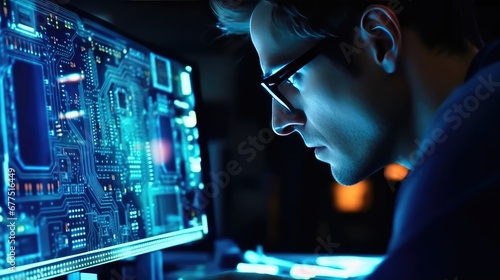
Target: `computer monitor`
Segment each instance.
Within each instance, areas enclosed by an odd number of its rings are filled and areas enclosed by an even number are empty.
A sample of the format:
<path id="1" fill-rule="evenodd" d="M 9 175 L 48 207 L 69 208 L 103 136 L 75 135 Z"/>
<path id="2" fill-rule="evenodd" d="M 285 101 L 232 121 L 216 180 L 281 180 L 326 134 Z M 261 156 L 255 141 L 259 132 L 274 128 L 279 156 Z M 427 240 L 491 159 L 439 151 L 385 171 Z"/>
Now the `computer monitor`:
<path id="1" fill-rule="evenodd" d="M 0 5 L 0 163 L 2 188 L 0 195 L 0 279 L 45 279 L 157 250 L 202 239 L 208 234 L 205 188 L 201 146 L 197 118 L 196 67 L 157 52 L 94 19 L 51 2 L 36 0 L 3 0 Z"/>

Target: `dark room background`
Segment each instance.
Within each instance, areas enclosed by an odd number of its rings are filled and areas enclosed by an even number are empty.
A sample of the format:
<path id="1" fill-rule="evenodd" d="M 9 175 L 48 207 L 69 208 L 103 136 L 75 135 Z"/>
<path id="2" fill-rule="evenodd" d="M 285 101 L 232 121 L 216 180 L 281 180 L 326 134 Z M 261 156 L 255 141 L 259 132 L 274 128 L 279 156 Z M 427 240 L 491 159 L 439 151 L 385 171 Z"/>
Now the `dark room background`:
<path id="1" fill-rule="evenodd" d="M 357 192 L 348 193 L 335 184 L 330 173 L 329 166 L 316 160 L 312 150 L 307 149 L 298 135 L 287 137 L 279 137 L 270 133 L 270 97 L 259 87 L 260 71 L 257 55 L 248 40 L 242 37 L 221 38 L 207 0 L 197 1 L 120 1 L 58 0 L 61 5 L 73 5 L 110 22 L 118 28 L 156 48 L 196 63 L 200 71 L 201 92 L 205 108 L 204 120 L 213 177 L 220 178 L 228 162 L 237 161 L 242 171 L 236 176 L 230 176 L 226 187 L 214 198 L 213 205 L 217 220 L 215 230 L 216 236 L 231 238 L 243 249 L 252 249 L 260 243 L 268 251 L 328 254 L 332 252 L 374 254 L 383 253 L 390 236 L 393 206 L 398 184 L 388 182 L 382 170 L 370 178 L 367 185 L 357 186 Z M 480 29 L 486 43 L 500 36 L 499 6 L 483 1 L 477 1 L 477 9 Z M 357 196 L 362 203 L 360 207 L 338 204 L 339 196 Z"/>

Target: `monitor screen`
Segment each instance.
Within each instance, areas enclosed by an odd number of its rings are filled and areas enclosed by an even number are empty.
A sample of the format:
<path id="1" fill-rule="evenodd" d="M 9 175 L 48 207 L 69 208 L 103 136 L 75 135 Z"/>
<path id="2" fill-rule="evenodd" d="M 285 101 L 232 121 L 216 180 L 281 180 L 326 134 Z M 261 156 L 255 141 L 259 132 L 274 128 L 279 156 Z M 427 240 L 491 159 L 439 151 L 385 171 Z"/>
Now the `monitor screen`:
<path id="1" fill-rule="evenodd" d="M 195 67 L 161 54 L 97 21 L 53 3 L 37 0 L 3 0 L 0 5 L 0 165 L 2 188 L 0 195 L 0 279 L 38 279 L 49 278 L 141 254 L 202 239 L 208 232 L 205 206 L 199 134 L 195 103 Z"/>

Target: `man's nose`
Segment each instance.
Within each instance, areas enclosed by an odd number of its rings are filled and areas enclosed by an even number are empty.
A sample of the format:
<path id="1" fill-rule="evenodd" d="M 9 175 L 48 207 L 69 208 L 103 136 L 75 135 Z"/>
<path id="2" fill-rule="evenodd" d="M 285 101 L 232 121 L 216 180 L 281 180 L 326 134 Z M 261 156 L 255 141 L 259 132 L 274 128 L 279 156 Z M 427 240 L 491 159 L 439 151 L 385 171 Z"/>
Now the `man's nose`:
<path id="1" fill-rule="evenodd" d="M 282 105 L 274 99 L 272 101 L 272 126 L 273 130 L 277 135 L 282 136 L 286 136 L 292 134 L 296 130 L 296 126 L 303 125 L 306 123 L 306 118 L 304 112 L 301 110 L 295 109 L 292 113 L 288 110 Z"/>

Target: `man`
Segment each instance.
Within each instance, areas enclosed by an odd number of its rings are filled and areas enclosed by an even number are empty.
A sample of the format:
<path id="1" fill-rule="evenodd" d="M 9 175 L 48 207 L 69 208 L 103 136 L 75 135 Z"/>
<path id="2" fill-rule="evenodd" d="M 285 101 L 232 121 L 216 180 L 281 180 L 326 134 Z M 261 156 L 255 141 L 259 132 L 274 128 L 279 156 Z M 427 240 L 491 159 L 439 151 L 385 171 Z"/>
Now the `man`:
<path id="1" fill-rule="evenodd" d="M 397 162 L 412 170 L 399 191 L 394 219 L 394 228 L 386 259 L 368 279 L 487 279 L 500 277 L 494 265 L 499 261 L 500 227 L 500 138 L 496 132 L 500 118 L 500 43 L 483 48 L 476 27 L 472 2 L 467 0 L 445 1 L 412 0 L 404 1 L 330 1 L 304 0 L 222 1 L 213 0 L 212 6 L 226 34 L 248 34 L 258 54 L 264 77 L 262 85 L 272 97 L 272 127 L 276 134 L 284 136 L 296 132 L 301 135 L 306 146 L 314 149 L 316 157 L 330 165 L 333 177 L 344 185 L 355 184 L 390 163 Z"/>

